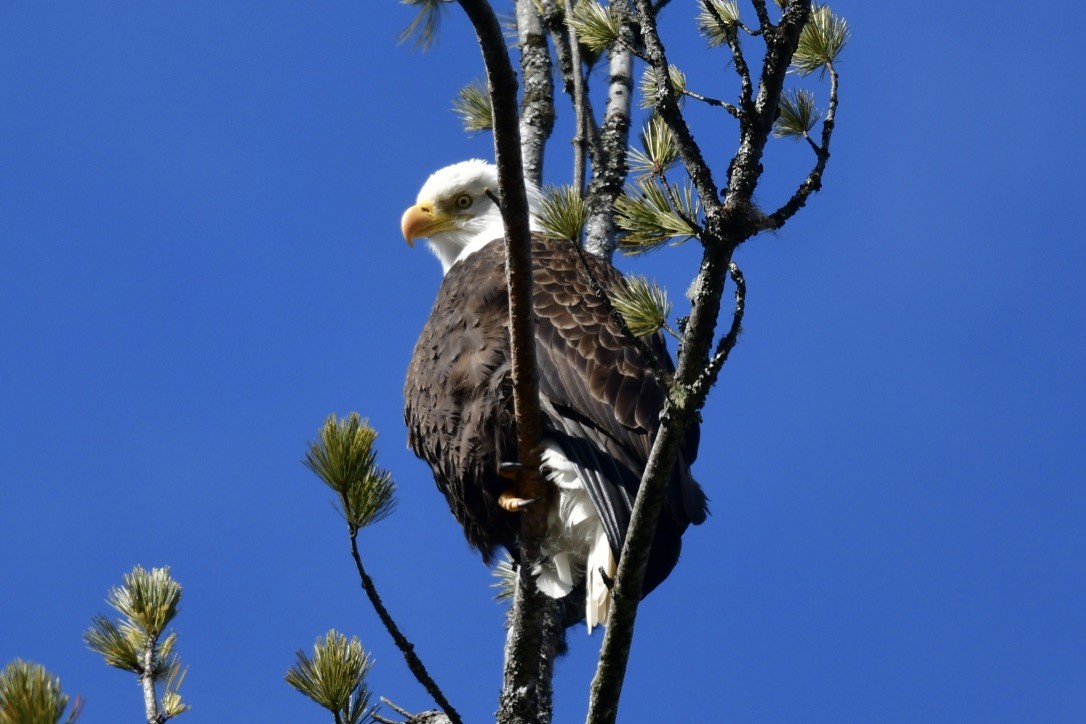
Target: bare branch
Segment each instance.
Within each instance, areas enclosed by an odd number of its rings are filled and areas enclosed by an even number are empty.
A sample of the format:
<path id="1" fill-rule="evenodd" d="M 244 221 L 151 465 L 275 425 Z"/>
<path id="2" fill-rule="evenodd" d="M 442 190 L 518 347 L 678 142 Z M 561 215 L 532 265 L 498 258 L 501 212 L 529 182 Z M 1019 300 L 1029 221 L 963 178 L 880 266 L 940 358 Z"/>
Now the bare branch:
<path id="1" fill-rule="evenodd" d="M 529 217 L 524 181 L 517 114 L 517 83 L 497 18 L 487 0 L 458 0 L 475 28 L 486 67 L 494 114 L 495 157 L 498 168 L 501 209 L 506 232 L 506 274 L 508 287 L 513 388 L 519 462 L 524 472 L 515 491 L 520 498 L 548 500 L 551 491 L 540 474 L 541 419 L 534 342 L 534 317 L 531 302 L 531 259 Z M 506 665 L 498 715 L 499 722 L 532 722 L 536 717 L 536 691 L 542 631 L 541 597 L 532 575 L 521 575 L 519 579 L 506 651 Z M 521 559 L 528 569 L 539 556 L 540 542 L 545 533 L 547 505 L 535 505 L 521 513 Z"/>
<path id="2" fill-rule="evenodd" d="M 566 22 L 566 37 L 568 41 L 572 69 L 571 76 L 573 87 L 572 97 L 575 117 L 574 160 L 573 186 L 579 194 L 584 194 L 586 175 L 587 120 L 586 115 L 588 111 L 584 72 L 580 54 L 580 47 L 573 26 Z M 573 0 L 564 0 L 564 13 L 566 18 L 572 17 Z"/>
<path id="3" fill-rule="evenodd" d="M 617 243 L 614 222 L 614 203 L 622 191 L 628 170 L 627 160 L 634 79 L 632 49 L 637 28 L 635 19 L 625 0 L 613 0 L 611 7 L 622 9 L 622 42 L 615 44 L 609 51 L 610 80 L 607 106 L 600 141 L 602 157 L 594 162 L 593 175 L 586 198 L 587 216 L 585 238 L 585 247 L 589 252 L 610 260 Z"/>
<path id="4" fill-rule="evenodd" d="M 703 255 L 700 269 L 692 288 L 692 310 L 681 344 L 674 386 L 666 399 L 660 418 L 661 425 L 641 480 L 612 592 L 613 605 L 590 695 L 589 724 L 612 724 L 615 720 L 652 538 L 683 433 L 700 404 L 692 388 L 710 362 L 708 354 L 720 309 L 722 293 L 734 249 L 761 229 L 761 216 L 751 200 L 761 174 L 761 160 L 786 72 L 810 9 L 808 0 L 789 0 L 780 25 L 766 35 L 767 48 L 756 100 L 751 104 L 745 92 L 746 122 L 742 124 L 740 147 L 731 165 L 727 203 L 721 205 L 709 170 L 685 123 L 668 79 L 668 63 L 658 35 L 649 0 L 636 0 L 642 27 L 642 37 L 657 80 L 657 111 L 673 132 L 682 157 L 706 212 L 702 235 Z"/>
<path id="5" fill-rule="evenodd" d="M 735 304 L 731 327 L 725 336 L 719 341 L 715 354 L 699 378 L 691 387 L 695 405 L 700 408 L 704 403 L 709 391 L 716 384 L 719 374 L 731 351 L 735 346 L 742 329 L 742 322 L 745 311 L 746 289 L 745 280 L 741 271 L 733 260 L 729 265 L 729 274 L 736 285 L 735 298 Z"/>
<path id="6" fill-rule="evenodd" d="M 752 109 L 753 95 L 752 81 L 750 71 L 743 54 L 738 35 L 734 27 L 728 26 L 725 32 L 727 43 L 732 53 L 734 67 L 741 80 L 740 104 L 747 113 Z M 707 10 L 719 23 L 724 24 L 712 3 L 704 0 L 703 5 Z"/>
<path id="7" fill-rule="evenodd" d="M 725 101 L 705 96 L 685 88 L 681 90 L 682 95 L 687 96 L 711 106 L 720 107 L 724 109 L 730 114 L 737 119 L 741 119 L 741 111 L 735 106 Z"/>
<path id="8" fill-rule="evenodd" d="M 553 130 L 555 120 L 554 89 L 551 60 L 547 41 L 536 5 L 532 0 L 517 0 L 516 5 L 516 15 L 524 91 L 521 108 L 520 129 L 522 149 L 526 178 L 542 188 L 544 148 Z"/>
<path id="9" fill-rule="evenodd" d="M 357 530 L 352 529 L 350 537 L 352 557 L 355 563 L 362 587 L 379 618 L 403 655 L 410 671 L 445 713 L 452 724 L 461 724 L 460 717 L 431 676 L 423 663 L 414 650 L 414 646 L 404 635 L 385 607 L 370 576 L 366 573 L 361 559 L 357 542 Z"/>
<path id="10" fill-rule="evenodd" d="M 774 26 L 768 14 L 767 7 L 764 0 L 752 0 L 760 25 L 760 32 L 764 34 L 765 32 L 774 30 Z"/>

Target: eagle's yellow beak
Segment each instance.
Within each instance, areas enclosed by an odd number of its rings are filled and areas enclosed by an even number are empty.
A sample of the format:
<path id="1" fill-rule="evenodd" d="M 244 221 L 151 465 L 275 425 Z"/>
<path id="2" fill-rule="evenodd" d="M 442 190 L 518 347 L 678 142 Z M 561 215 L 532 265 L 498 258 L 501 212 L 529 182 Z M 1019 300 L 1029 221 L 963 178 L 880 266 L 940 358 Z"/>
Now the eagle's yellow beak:
<path id="1" fill-rule="evenodd" d="M 455 216 L 442 214 L 436 210 L 433 204 L 428 202 L 423 202 L 410 207 L 404 213 L 401 220 L 401 231 L 408 245 L 413 246 L 414 239 L 428 237 L 433 234 L 455 228 Z"/>

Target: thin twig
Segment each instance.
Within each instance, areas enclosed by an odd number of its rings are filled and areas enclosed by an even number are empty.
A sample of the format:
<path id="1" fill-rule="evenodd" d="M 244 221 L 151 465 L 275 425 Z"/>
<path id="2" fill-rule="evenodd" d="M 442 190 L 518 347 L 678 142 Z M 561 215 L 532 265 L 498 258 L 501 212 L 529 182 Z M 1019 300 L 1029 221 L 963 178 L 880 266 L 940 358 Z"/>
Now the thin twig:
<path id="1" fill-rule="evenodd" d="M 567 37 L 569 44 L 572 68 L 573 100 L 576 132 L 573 140 L 574 150 L 574 163 L 573 184 L 579 196 L 584 194 L 586 177 L 586 155 L 587 135 L 585 114 L 586 110 L 585 102 L 586 97 L 584 73 L 580 55 L 580 47 L 573 26 L 566 22 Z M 564 11 L 566 18 L 572 17 L 572 0 L 564 0 Z"/>
<path id="2" fill-rule="evenodd" d="M 577 96 L 574 85 L 575 68 L 579 74 L 581 63 L 578 50 L 575 63 L 575 57 L 569 33 L 566 28 L 564 11 L 555 4 L 554 0 L 542 0 L 542 20 L 549 33 L 554 44 L 560 72 L 563 80 L 563 89 L 575 106 Z M 598 163 L 602 153 L 599 147 L 599 131 L 590 97 L 586 92 L 583 96 L 586 143 L 587 152 L 593 165 Z M 582 83 L 587 81 L 581 73 Z"/>
<path id="3" fill-rule="evenodd" d="M 775 230 L 779 229 L 805 205 L 811 194 L 821 189 L 822 177 L 830 156 L 830 142 L 835 125 L 835 121 L 838 104 L 838 95 L 839 77 L 831 62 L 827 62 L 827 67 L 830 77 L 830 97 L 826 116 L 823 121 L 820 145 L 807 138 L 816 154 L 816 163 L 811 171 L 790 199 L 776 211 L 766 217 L 765 228 Z"/>
<path id="4" fill-rule="evenodd" d="M 711 106 L 720 107 L 724 109 L 734 117 L 741 120 L 741 111 L 735 106 L 725 101 L 705 96 L 685 88 L 680 93 L 705 103 Z"/>
<path id="5" fill-rule="evenodd" d="M 382 623 L 403 655 L 410 671 L 454 724 L 461 724 L 460 717 L 431 676 L 423 663 L 414 650 L 414 646 L 404 635 L 385 607 L 372 580 L 365 570 L 360 555 L 357 542 L 357 531 L 351 531 L 351 553 L 364 591 Z"/>

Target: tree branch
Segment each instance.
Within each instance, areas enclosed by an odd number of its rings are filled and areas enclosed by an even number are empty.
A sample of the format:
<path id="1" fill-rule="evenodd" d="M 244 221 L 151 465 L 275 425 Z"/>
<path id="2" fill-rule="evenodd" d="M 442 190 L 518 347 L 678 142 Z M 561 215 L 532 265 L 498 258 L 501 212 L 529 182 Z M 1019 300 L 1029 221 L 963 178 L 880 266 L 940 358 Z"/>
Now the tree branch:
<path id="1" fill-rule="evenodd" d="M 586 174 L 586 158 L 587 136 L 586 101 L 587 97 L 584 74 L 581 60 L 579 44 L 572 26 L 567 23 L 566 28 L 572 69 L 571 76 L 573 87 L 573 101 L 575 121 L 574 152 L 574 163 L 573 184 L 579 195 L 584 193 Z M 567 19 L 572 16 L 572 0 L 564 0 L 564 14 Z"/>
<path id="2" fill-rule="evenodd" d="M 165 720 L 159 713 L 155 687 L 156 679 L 154 671 L 155 665 L 155 654 L 158 636 L 148 631 L 141 656 L 141 662 L 143 669 L 140 679 L 144 701 L 146 721 L 150 724 L 162 724 Z"/>
<path id="3" fill-rule="evenodd" d="M 612 7 L 622 7 L 622 39 L 609 50 L 610 81 L 608 99 L 600 141 L 602 156 L 594 165 L 592 178 L 586 197 L 585 247 L 589 252 L 606 259 L 611 259 L 617 243 L 614 224 L 614 201 L 622 192 L 628 170 L 627 161 L 633 85 L 633 57 L 631 49 L 637 25 L 625 0 L 612 0 Z"/>
<path id="4" fill-rule="evenodd" d="M 403 655 L 410 671 L 445 713 L 452 724 L 461 724 L 460 716 L 447 699 L 415 652 L 413 644 L 404 636 L 384 605 L 372 580 L 365 570 L 360 555 L 357 543 L 357 530 L 351 530 L 351 552 L 362 587 L 382 623 Z"/>
<path id="5" fill-rule="evenodd" d="M 568 95 L 576 111 L 579 103 L 582 107 L 581 116 L 584 126 L 577 125 L 585 135 L 582 143 L 594 167 L 601 157 L 599 131 L 591 102 L 586 89 L 578 93 L 577 86 L 584 88 L 585 82 L 579 48 L 573 33 L 565 23 L 566 12 L 558 7 L 553 0 L 544 0 L 543 5 L 544 11 L 542 19 L 549 32 L 554 43 L 560 71 L 562 75 L 564 92 Z M 579 162 L 575 161 L 574 182 L 581 177 L 579 170 Z M 584 184 L 582 179 L 579 189 L 583 194 Z M 573 143 L 578 145 L 578 138 L 574 137 Z"/>
<path id="6" fill-rule="evenodd" d="M 526 178 L 537 186 L 542 187 L 544 148 L 553 130 L 555 120 L 554 89 L 551 60 L 547 41 L 536 5 L 532 0 L 516 0 L 516 19 L 518 32 L 521 67 L 524 89 L 521 107 L 520 127 L 522 154 Z"/>
<path id="7" fill-rule="evenodd" d="M 682 94 L 704 103 L 708 105 L 722 108 L 737 119 L 741 119 L 741 113 L 737 107 L 725 101 L 705 96 L 690 90 L 683 88 Z"/>
<path id="8" fill-rule="evenodd" d="M 736 285 L 735 300 L 732 323 L 727 334 L 719 341 L 716 351 L 708 366 L 691 387 L 691 392 L 694 399 L 694 405 L 700 409 L 704 403 L 709 391 L 715 384 L 721 370 L 731 351 L 735 346 L 742 328 L 742 322 L 745 311 L 746 289 L 745 279 L 738 265 L 733 260 L 729 265 L 729 274 Z"/>
<path id="9" fill-rule="evenodd" d="M 774 27 L 768 13 L 764 0 L 751 0 L 759 20 L 761 33 L 765 33 L 772 30 Z"/>
<path id="10" fill-rule="evenodd" d="M 742 124 L 740 149 L 732 160 L 727 202 L 720 204 L 711 173 L 690 133 L 667 78 L 668 62 L 658 34 L 649 0 L 637 0 L 646 52 L 654 70 L 658 94 L 656 109 L 672 131 L 686 167 L 705 210 L 702 263 L 692 289 L 692 309 L 680 349 L 674 387 L 666 397 L 659 430 L 642 477 L 612 591 L 613 605 L 591 691 L 588 720 L 589 724 L 612 724 L 615 720 L 630 649 L 647 560 L 668 481 L 671 477 L 684 431 L 700 405 L 692 387 L 710 363 L 708 354 L 720 309 L 722 293 L 734 249 L 761 229 L 760 214 L 751 200 L 761 174 L 761 155 L 772 127 L 772 110 L 776 110 L 784 77 L 809 11 L 808 0 L 789 0 L 780 26 L 766 34 L 767 50 L 757 98 Z"/>
<path id="11" fill-rule="evenodd" d="M 830 77 L 830 95 L 826 118 L 823 121 L 820 146 L 808 138 L 816 154 L 816 162 L 814 167 L 792 197 L 780 208 L 766 218 L 766 229 L 778 230 L 803 207 L 811 194 L 821 189 L 822 177 L 830 156 L 830 142 L 835 124 L 835 119 L 838 102 L 838 74 L 831 63 L 827 62 L 827 67 Z"/>
<path id="12" fill-rule="evenodd" d="M 494 116 L 495 157 L 498 168 L 501 209 L 506 232 L 506 273 L 508 286 L 513 387 L 519 460 L 523 471 L 517 490 L 518 497 L 548 500 L 551 491 L 540 475 L 540 454 L 541 420 L 534 346 L 534 317 L 531 302 L 531 256 L 529 222 L 517 118 L 517 83 L 497 18 L 487 0 L 458 0 L 476 30 L 486 69 Z M 542 624 L 541 596 L 531 575 L 519 575 L 512 620 L 507 640 L 505 673 L 498 714 L 498 722 L 532 722 L 536 717 L 537 705 L 536 694 Z M 540 541 L 545 533 L 547 506 L 546 502 L 527 507 L 521 515 L 521 570 L 529 570 L 539 555 Z"/>

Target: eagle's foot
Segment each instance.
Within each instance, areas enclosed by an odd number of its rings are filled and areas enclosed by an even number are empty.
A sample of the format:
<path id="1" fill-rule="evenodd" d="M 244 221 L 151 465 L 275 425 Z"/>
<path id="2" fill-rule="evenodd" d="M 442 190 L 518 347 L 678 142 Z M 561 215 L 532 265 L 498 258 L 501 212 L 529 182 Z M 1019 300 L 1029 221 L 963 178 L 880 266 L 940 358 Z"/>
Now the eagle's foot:
<path id="1" fill-rule="evenodd" d="M 522 483 L 530 468 L 518 462 L 503 462 L 498 465 L 498 476 L 514 482 L 513 488 L 502 493 L 498 500 L 500 507 L 509 512 L 521 512 L 529 506 L 542 500 L 540 497 L 524 498 L 518 497 L 514 490 L 523 488 Z"/>
<path id="2" fill-rule="evenodd" d="M 539 498 L 530 498 L 528 499 L 517 497 L 515 493 L 511 491 L 505 491 L 499 497 L 498 502 L 500 507 L 509 512 L 520 512 L 524 509 L 540 500 Z"/>

